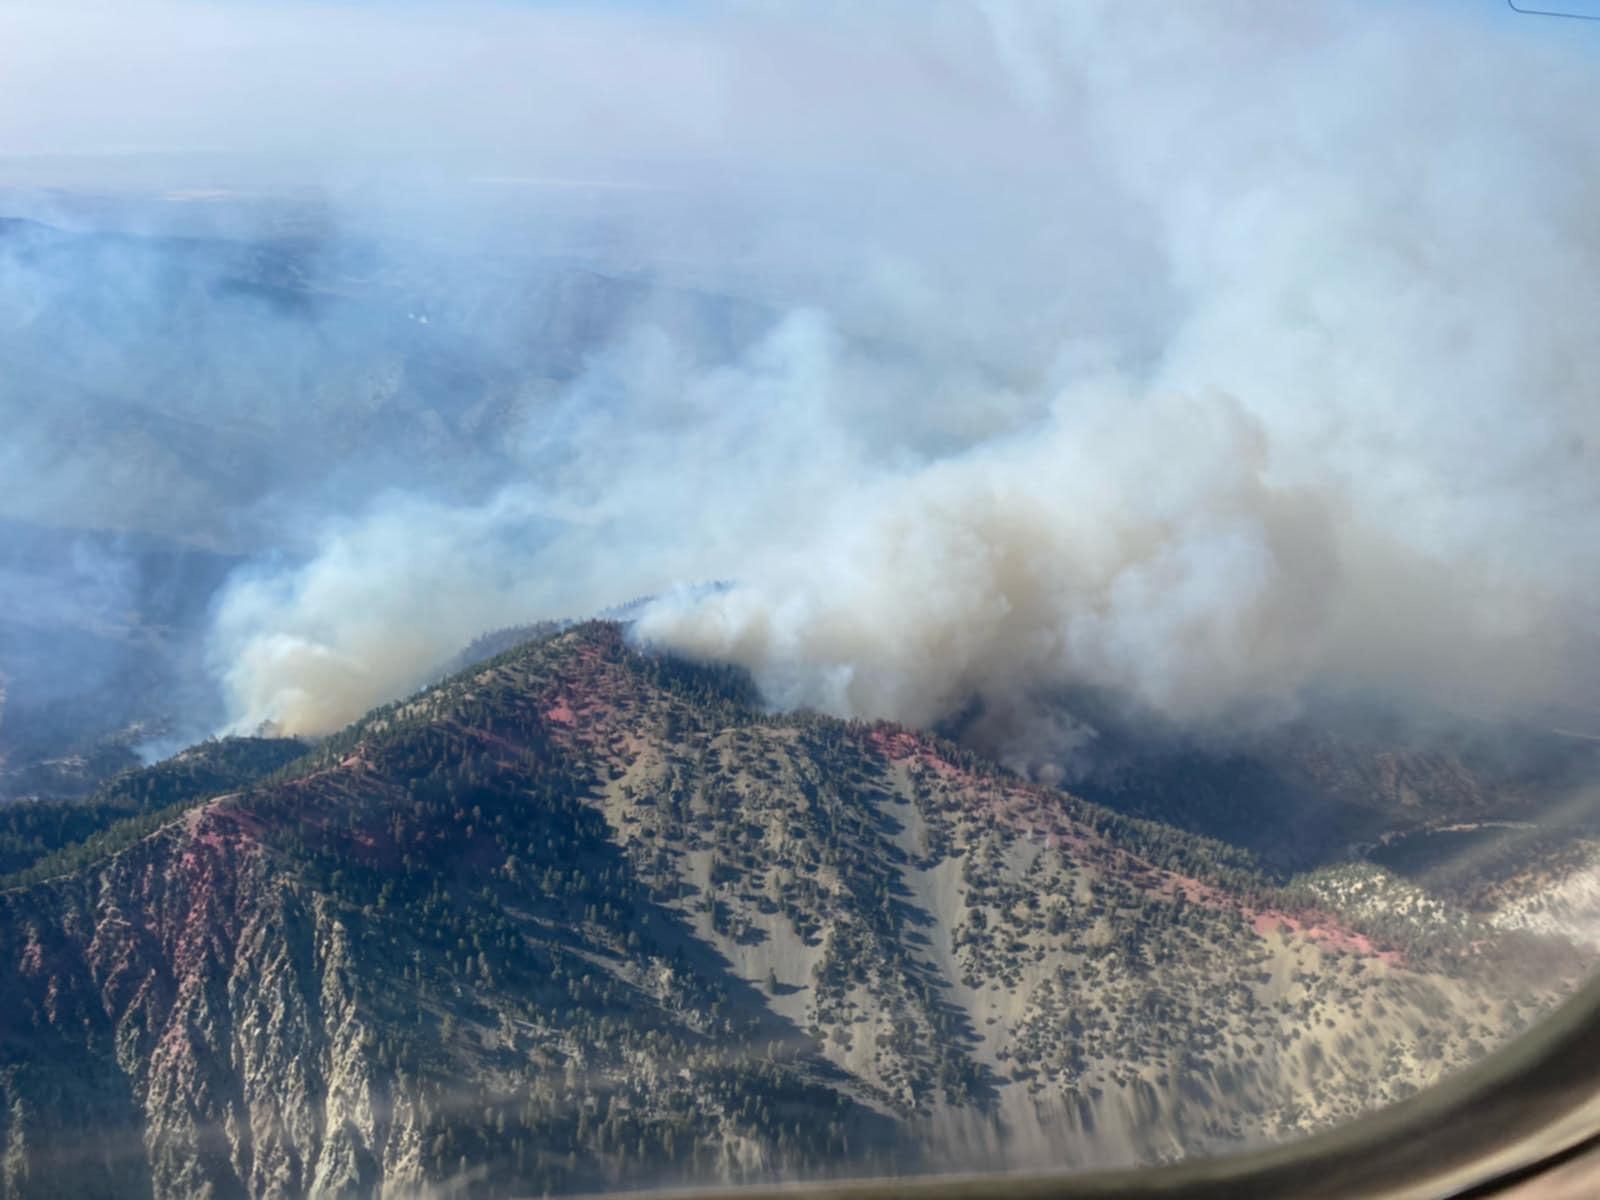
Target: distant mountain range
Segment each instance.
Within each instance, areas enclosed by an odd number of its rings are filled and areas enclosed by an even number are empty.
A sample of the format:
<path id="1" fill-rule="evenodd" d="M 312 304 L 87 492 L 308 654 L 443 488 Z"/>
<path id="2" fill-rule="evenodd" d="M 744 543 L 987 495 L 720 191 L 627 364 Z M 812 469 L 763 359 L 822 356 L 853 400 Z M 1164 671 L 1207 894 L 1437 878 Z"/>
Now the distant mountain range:
<path id="1" fill-rule="evenodd" d="M 0 1194 L 77 1196 L 528 1195 L 640 1185 L 999 1166 L 1159 1161 L 1308 1131 L 1407 1094 L 1521 1029 L 1569 989 L 1585 962 L 1566 935 L 1447 903 L 1371 863 L 1330 866 L 1286 884 L 1245 850 L 1023 781 L 950 742 L 900 727 L 767 712 L 742 675 L 637 652 L 614 622 L 547 630 L 310 748 L 282 741 L 219 741 L 116 781 L 90 804 L 0 808 Z"/>

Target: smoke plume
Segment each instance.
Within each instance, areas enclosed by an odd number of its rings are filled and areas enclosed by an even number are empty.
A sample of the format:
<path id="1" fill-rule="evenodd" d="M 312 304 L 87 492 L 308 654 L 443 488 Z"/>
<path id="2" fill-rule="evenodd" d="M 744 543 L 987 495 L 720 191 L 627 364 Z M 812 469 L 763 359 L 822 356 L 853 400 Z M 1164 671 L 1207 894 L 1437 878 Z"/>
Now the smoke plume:
<path id="1" fill-rule="evenodd" d="M 1056 701 L 1090 691 L 1194 736 L 1222 737 L 1279 723 L 1330 691 L 1486 714 L 1596 704 L 1600 449 L 1600 129 L 1589 102 L 1596 63 L 1565 31 L 1454 6 L 989 2 L 928 4 L 472 10 L 468 21 L 409 6 L 382 21 L 354 6 L 302 5 L 294 23 L 254 7 L 190 34 L 234 45 L 228 80 L 174 66 L 164 88 L 194 110 L 139 103 L 174 146 L 229 144 L 228 124 L 281 101 L 262 157 L 207 168 L 232 197 L 308 170 L 320 171 L 318 255 L 294 258 L 283 296 L 235 288 L 202 330 L 213 375 L 186 420 L 248 419 L 275 448 L 245 484 L 172 469 L 181 512 L 227 514 L 211 538 L 255 558 L 217 597 L 207 648 L 236 724 L 320 733 L 407 689 L 483 629 L 651 596 L 635 628 L 646 643 L 748 666 L 771 703 L 932 725 L 964 713 L 974 737 L 1031 769 L 1070 758 L 1093 734 Z M 287 42 L 311 64 L 288 96 L 268 70 Z M 192 365 L 191 330 L 164 329 L 153 345 Z M 357 72 L 341 56 L 369 34 L 385 51 Z M 52 426 L 28 418 L 17 443 L 52 447 Z M 62 117 L 66 142 L 88 144 L 80 102 Z M 184 27 L 191 9 L 150 5 L 145 17 Z M 69 21 L 26 6 L 29 21 L 63 36 Z"/>

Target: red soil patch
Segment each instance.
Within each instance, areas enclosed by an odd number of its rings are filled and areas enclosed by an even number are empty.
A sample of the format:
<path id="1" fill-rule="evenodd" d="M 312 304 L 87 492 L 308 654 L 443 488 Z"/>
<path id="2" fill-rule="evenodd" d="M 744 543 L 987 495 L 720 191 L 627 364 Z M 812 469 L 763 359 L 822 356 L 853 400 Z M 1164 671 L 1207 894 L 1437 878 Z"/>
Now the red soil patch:
<path id="1" fill-rule="evenodd" d="M 910 732 L 889 727 L 880 727 L 872 730 L 868 735 L 868 740 L 876 750 L 893 762 L 913 762 L 930 768 L 940 775 L 949 778 L 969 778 L 969 774 L 946 759 L 923 739 Z"/>
<path id="2" fill-rule="evenodd" d="M 616 704 L 603 697 L 564 690 L 541 712 L 545 722 L 552 732 L 562 731 L 569 736 L 579 736 L 586 742 L 607 733 L 619 711 Z"/>
<path id="3" fill-rule="evenodd" d="M 1375 957 L 1392 966 L 1403 966 L 1403 957 L 1398 951 L 1381 949 L 1368 937 L 1345 928 L 1320 913 L 1295 916 L 1279 910 L 1267 909 L 1254 914 L 1252 925 L 1257 935 L 1265 937 L 1282 929 L 1305 938 L 1323 948 L 1356 954 L 1365 957 Z"/>

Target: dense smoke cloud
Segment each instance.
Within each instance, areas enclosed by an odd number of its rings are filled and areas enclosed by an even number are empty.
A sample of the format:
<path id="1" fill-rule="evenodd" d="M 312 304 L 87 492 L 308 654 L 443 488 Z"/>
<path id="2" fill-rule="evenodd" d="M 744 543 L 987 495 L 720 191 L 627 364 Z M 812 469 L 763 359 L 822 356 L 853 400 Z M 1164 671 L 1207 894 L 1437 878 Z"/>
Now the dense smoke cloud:
<path id="1" fill-rule="evenodd" d="M 386 398 L 405 419 L 362 426 L 335 461 L 282 488 L 273 467 L 226 524 L 263 556 L 220 595 L 208 646 L 236 723 L 321 733 L 413 685 L 482 629 L 656 594 L 636 628 L 652 644 L 748 665 L 771 702 L 930 724 L 966 711 L 974 735 L 1026 767 L 1068 755 L 1091 734 L 1046 699 L 1091 689 L 1181 729 L 1214 736 L 1284 720 L 1315 693 L 1346 691 L 1485 712 L 1593 702 L 1600 488 L 1600 294 L 1600 133 L 1587 103 L 1597 64 L 1544 29 L 1491 22 L 1464 9 L 1357 5 L 993 3 L 473 11 L 473 20 L 322 6 L 204 16 L 195 37 L 237 41 L 229 82 L 171 67 L 179 116 L 145 115 L 173 146 L 229 146 L 228 122 L 259 115 L 269 153 L 231 179 L 340 163 L 323 196 L 332 227 L 374 239 L 370 269 L 324 264 L 326 278 L 398 281 L 392 326 L 347 303 L 292 322 L 287 361 L 264 351 L 284 314 L 251 297 L 227 328 L 257 383 L 221 382 L 204 400 L 246 412 L 267 389 L 286 427 Z M 573 319 L 535 338 L 519 315 L 572 304 L 552 255 L 595 273 Z M 398 363 L 426 340 L 451 362 L 419 399 L 372 363 Z M 310 63 L 285 99 L 267 70 L 287 45 Z M 344 47 L 371 35 L 387 67 L 340 71 Z M 174 4 L 145 14 L 185 28 L 195 10 Z M 626 297 L 592 280 L 628 279 Z"/>
<path id="2" fill-rule="evenodd" d="M 1105 688 L 1192 729 L 1222 731 L 1289 716 L 1310 691 L 1334 687 L 1483 712 L 1593 699 L 1595 561 L 1574 549 L 1592 543 L 1600 510 L 1597 446 L 1596 243 L 1586 212 L 1600 180 L 1593 125 L 1576 112 L 1593 64 L 1562 61 L 1481 29 L 1452 28 L 1435 16 L 1244 5 L 994 10 L 1026 96 L 1039 105 L 1067 103 L 1089 123 L 1130 206 L 1153 213 L 1179 309 L 1154 360 L 1107 379 L 1069 368 L 1045 388 L 1049 410 L 1022 430 L 984 440 L 883 487 L 854 488 L 843 526 L 750 565 L 740 589 L 647 613 L 641 633 L 666 644 L 747 663 L 778 700 L 928 723 L 979 695 L 1002 720 L 990 733 L 1002 750 L 1037 755 L 1028 699 L 1064 685 Z M 1067 274 L 1064 289 L 1096 284 Z"/>

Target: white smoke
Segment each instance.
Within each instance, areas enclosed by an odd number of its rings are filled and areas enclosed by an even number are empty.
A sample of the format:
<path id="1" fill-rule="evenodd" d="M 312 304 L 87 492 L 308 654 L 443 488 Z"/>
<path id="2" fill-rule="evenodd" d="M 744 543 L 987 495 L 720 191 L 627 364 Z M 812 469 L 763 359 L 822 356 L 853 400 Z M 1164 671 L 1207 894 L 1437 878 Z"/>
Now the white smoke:
<path id="1" fill-rule="evenodd" d="M 695 241 L 695 278 L 754 287 L 793 313 L 731 360 L 713 361 L 648 324 L 598 358 L 513 446 L 525 473 L 485 506 L 386 499 L 327 539 L 310 565 L 241 583 L 222 604 L 216 643 L 239 718 L 324 730 L 404 688 L 480 628 L 657 593 L 637 629 L 651 643 L 747 666 L 773 703 L 931 724 L 978 700 L 1008 725 L 995 742 L 1082 738 L 1077 727 L 1044 734 L 1031 698 L 1060 688 L 1101 688 L 1188 729 L 1224 730 L 1282 720 L 1316 689 L 1376 690 L 1406 701 L 1515 711 L 1594 698 L 1600 530 L 1600 127 L 1590 102 L 1597 65 L 1540 30 L 1494 22 L 1462 6 L 1077 3 L 897 6 L 875 15 L 702 12 L 693 35 L 745 55 L 695 96 L 728 122 L 729 144 L 784 185 L 739 196 L 725 254 Z M 707 206 L 719 197 L 713 171 L 695 179 Z"/>

